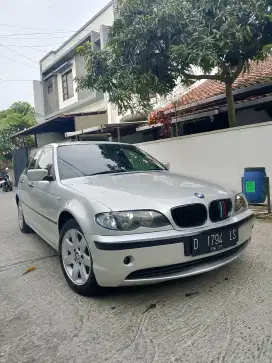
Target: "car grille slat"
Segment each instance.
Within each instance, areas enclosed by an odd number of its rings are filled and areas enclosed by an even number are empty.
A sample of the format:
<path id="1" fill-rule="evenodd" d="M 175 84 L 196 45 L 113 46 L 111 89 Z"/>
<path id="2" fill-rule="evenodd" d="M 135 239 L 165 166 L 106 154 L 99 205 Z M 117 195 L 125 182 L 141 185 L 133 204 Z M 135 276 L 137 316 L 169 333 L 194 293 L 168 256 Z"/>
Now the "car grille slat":
<path id="1" fill-rule="evenodd" d="M 232 203 L 231 199 L 222 199 L 220 200 L 215 200 L 210 203 L 209 210 L 209 217 L 212 223 L 213 222 L 217 222 L 225 220 L 229 218 L 232 210 Z"/>
<path id="2" fill-rule="evenodd" d="M 194 227 L 204 225 L 207 220 L 207 209 L 205 205 L 204 204 L 196 203 L 197 204 L 192 204 L 173 208 L 171 211 L 172 217 L 174 221 L 179 227 L 184 228 Z"/>

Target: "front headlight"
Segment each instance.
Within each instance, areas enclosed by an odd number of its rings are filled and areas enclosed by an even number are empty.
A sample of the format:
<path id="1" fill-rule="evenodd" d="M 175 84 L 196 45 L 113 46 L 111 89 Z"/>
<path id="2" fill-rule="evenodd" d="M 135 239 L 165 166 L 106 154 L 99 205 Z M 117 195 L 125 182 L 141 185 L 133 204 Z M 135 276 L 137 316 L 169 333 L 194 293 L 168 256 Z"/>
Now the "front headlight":
<path id="1" fill-rule="evenodd" d="M 248 209 L 248 204 L 246 199 L 242 192 L 240 193 L 235 195 L 235 204 L 234 211 L 235 213 Z"/>
<path id="2" fill-rule="evenodd" d="M 141 227 L 156 228 L 163 227 L 171 224 L 166 217 L 160 213 L 155 211 L 147 210 L 141 211 L 131 211 L 117 212 L 103 213 L 96 215 L 96 222 L 102 227 L 108 229 L 115 230 L 128 231 L 135 230 Z"/>

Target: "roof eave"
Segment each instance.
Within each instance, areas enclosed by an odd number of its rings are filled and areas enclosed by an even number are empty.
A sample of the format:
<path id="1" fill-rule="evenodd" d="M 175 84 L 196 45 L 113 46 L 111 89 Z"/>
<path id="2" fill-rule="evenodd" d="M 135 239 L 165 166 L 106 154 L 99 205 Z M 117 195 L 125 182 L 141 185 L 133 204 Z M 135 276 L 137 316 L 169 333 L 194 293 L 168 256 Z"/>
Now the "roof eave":
<path id="1" fill-rule="evenodd" d="M 58 48 L 54 51 L 51 51 L 46 54 L 40 61 L 40 65 L 50 54 L 54 53 L 56 53 L 59 51 L 66 45 L 76 36 L 88 26 L 94 21 L 105 11 L 112 5 L 113 5 L 113 0 L 112 0 L 103 8 L 90 20 L 86 23 L 76 32 L 66 41 Z"/>
<path id="2" fill-rule="evenodd" d="M 178 107 L 175 111 L 173 108 L 165 111 L 165 114 L 171 114 L 177 112 L 183 111 L 187 111 L 192 108 L 197 107 L 205 106 L 213 102 L 223 101 L 226 97 L 225 93 L 221 93 L 221 94 L 203 100 L 197 101 L 193 103 L 187 104 L 188 105 Z M 233 96 L 235 96 L 253 91 L 270 86 L 272 86 L 272 79 L 271 81 L 263 83 L 258 83 L 254 85 L 237 89 L 233 91 Z"/>
<path id="3" fill-rule="evenodd" d="M 104 114 L 107 112 L 105 111 L 94 111 L 90 112 L 82 113 L 66 114 L 64 113 L 59 115 L 54 118 L 48 120 L 40 124 L 33 126 L 29 128 L 16 133 L 10 136 L 11 139 L 15 137 L 22 136 L 34 135 L 35 134 L 35 129 L 38 130 L 44 126 L 50 125 L 52 123 L 57 122 L 57 120 L 64 119 L 72 118 L 80 116 L 91 116 L 95 115 Z"/>

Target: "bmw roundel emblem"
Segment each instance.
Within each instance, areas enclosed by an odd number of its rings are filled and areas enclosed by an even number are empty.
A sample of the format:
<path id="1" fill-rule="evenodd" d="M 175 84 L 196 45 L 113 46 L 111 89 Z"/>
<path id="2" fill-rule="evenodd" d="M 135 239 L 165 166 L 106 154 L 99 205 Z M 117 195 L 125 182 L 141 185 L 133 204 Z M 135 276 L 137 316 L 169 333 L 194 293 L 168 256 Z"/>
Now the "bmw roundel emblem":
<path id="1" fill-rule="evenodd" d="M 202 199 L 205 198 L 205 195 L 201 193 L 195 193 L 195 196 Z"/>

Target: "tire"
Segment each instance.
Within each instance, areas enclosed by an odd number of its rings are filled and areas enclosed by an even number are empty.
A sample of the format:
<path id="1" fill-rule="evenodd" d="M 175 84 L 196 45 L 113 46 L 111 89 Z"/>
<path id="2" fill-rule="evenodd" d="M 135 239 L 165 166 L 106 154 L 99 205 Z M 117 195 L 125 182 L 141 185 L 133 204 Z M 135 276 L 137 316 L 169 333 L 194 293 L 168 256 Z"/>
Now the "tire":
<path id="1" fill-rule="evenodd" d="M 19 227 L 22 233 L 27 234 L 32 232 L 31 228 L 26 224 L 23 213 L 22 206 L 20 201 L 18 201 L 18 217 Z"/>
<path id="2" fill-rule="evenodd" d="M 84 235 L 79 225 L 74 219 L 71 219 L 66 222 L 61 231 L 59 243 L 60 249 L 60 260 L 62 271 L 69 286 L 77 293 L 84 296 L 96 296 L 100 294 L 101 288 L 97 283 L 93 269 L 93 261 L 89 247 Z"/>

